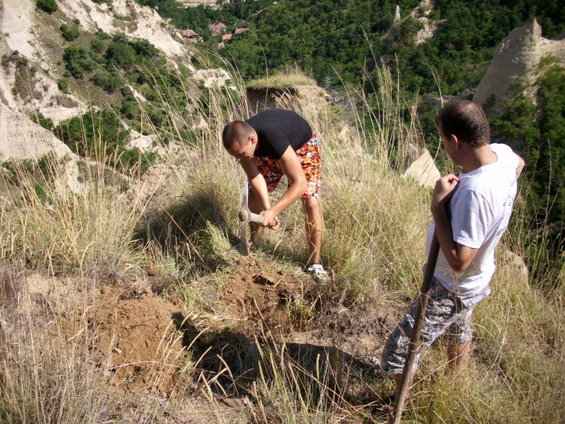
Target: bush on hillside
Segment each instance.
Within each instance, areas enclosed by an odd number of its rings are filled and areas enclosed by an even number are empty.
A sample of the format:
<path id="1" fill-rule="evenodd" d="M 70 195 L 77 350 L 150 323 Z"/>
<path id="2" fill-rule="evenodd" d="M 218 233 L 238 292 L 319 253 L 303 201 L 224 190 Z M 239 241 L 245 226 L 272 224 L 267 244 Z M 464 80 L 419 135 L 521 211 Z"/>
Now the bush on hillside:
<path id="1" fill-rule="evenodd" d="M 93 71 L 97 66 L 96 62 L 93 58 L 89 50 L 82 47 L 71 46 L 64 49 L 63 58 L 65 63 L 65 67 L 69 75 L 77 79 L 83 79 L 85 73 Z"/>
<path id="2" fill-rule="evenodd" d="M 63 24 L 60 26 L 60 30 L 64 39 L 67 41 L 72 41 L 79 37 L 80 33 L 79 28 L 79 22 L 76 18 L 71 25 L 66 25 L 68 24 Z"/>
<path id="3" fill-rule="evenodd" d="M 67 79 L 61 78 L 63 79 L 58 79 L 57 82 L 58 89 L 64 93 L 67 94 L 69 93 L 69 84 Z"/>
<path id="4" fill-rule="evenodd" d="M 152 44 L 148 40 L 144 39 L 140 39 L 138 40 L 134 40 L 129 43 L 134 50 L 135 50 L 136 54 L 142 56 L 146 58 L 151 58 L 155 57 L 159 55 L 159 50 Z"/>
<path id="5" fill-rule="evenodd" d="M 122 80 L 116 72 L 109 72 L 103 69 L 97 69 L 91 79 L 95 85 L 99 86 L 109 93 L 112 93 L 121 86 Z"/>
<path id="6" fill-rule="evenodd" d="M 90 45 L 92 50 L 96 53 L 102 53 L 104 50 L 105 46 L 104 41 L 98 38 L 96 38 L 92 40 L 91 45 Z"/>
<path id="7" fill-rule="evenodd" d="M 108 64 L 120 67 L 127 69 L 130 68 L 137 63 L 136 51 L 129 43 L 127 37 L 122 34 L 118 34 L 113 39 L 106 52 L 105 57 Z"/>
<path id="8" fill-rule="evenodd" d="M 44 128 L 50 131 L 52 131 L 54 127 L 54 123 L 53 123 L 52 119 L 46 117 L 42 114 L 39 111 L 31 116 L 31 120 L 36 123 L 40 125 Z"/>
<path id="9" fill-rule="evenodd" d="M 106 109 L 98 111 L 90 111 L 80 117 L 74 117 L 61 122 L 55 129 L 55 134 L 76 153 L 84 157 L 88 157 L 105 152 L 112 153 L 116 151 L 118 146 L 123 145 L 127 132 L 122 129 L 118 118 L 113 111 Z"/>
<path id="10" fill-rule="evenodd" d="M 52 13 L 58 10 L 58 6 L 55 0 L 36 0 L 36 5 L 39 9 L 44 11 L 48 13 Z"/>

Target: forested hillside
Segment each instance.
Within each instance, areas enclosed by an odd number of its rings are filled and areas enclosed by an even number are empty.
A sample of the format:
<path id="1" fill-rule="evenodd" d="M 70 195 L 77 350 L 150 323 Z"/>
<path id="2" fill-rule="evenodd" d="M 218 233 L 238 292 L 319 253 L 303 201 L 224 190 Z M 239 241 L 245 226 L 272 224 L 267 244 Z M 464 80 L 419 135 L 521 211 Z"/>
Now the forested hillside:
<path id="1" fill-rule="evenodd" d="M 556 37 L 564 30 L 565 22 L 559 2 L 551 0 L 493 1 L 481 0 L 473 2 L 457 0 L 437 0 L 429 12 L 423 7 L 415 12 L 416 17 L 425 15 L 438 26 L 434 36 L 423 43 L 416 45 L 415 35 L 423 26 L 422 21 L 407 15 L 421 3 L 417 0 L 381 1 L 325 0 L 319 1 L 305 0 L 281 1 L 276 4 L 266 0 L 226 3 L 218 11 L 208 7 L 182 8 L 173 0 L 138 0 L 143 4 L 154 6 L 165 17 L 169 17 L 178 28 L 192 28 L 208 38 L 207 24 L 220 20 L 229 26 L 249 26 L 254 30 L 240 35 L 224 48 L 219 50 L 221 55 L 235 64 L 245 79 L 254 78 L 296 64 L 308 71 L 323 85 L 335 85 L 342 79 L 350 82 L 358 80 L 364 72 L 370 71 L 383 60 L 390 62 L 399 72 L 408 89 L 425 93 L 437 91 L 438 80 L 445 95 L 458 94 L 466 87 L 477 85 L 484 71 L 484 65 L 491 60 L 496 46 L 511 30 L 523 24 L 525 20 L 535 16 L 543 27 L 545 37 Z M 400 8 L 401 21 L 392 29 L 397 4 Z"/>
<path id="2" fill-rule="evenodd" d="M 473 2 L 458 0 L 421 1 L 417 0 L 358 0 L 298 0 L 274 2 L 267 0 L 227 2 L 218 9 L 203 6 L 186 9 L 173 0 L 137 0 L 143 4 L 156 7 L 161 15 L 170 19 L 179 28 L 192 28 L 204 36 L 202 46 L 213 51 L 233 65 L 246 81 L 297 66 L 311 75 L 325 88 L 339 91 L 342 84 L 362 84 L 370 109 L 369 114 L 380 114 L 379 106 L 373 95 L 379 83 L 376 77 L 380 65 L 387 65 L 410 96 L 434 95 L 472 97 L 494 55 L 496 46 L 514 29 L 534 18 L 541 24 L 544 38 L 558 38 L 565 30 L 565 18 L 558 0 L 478 0 Z M 496 139 L 509 143 L 528 160 L 526 192 L 534 220 L 532 226 L 551 224 L 551 239 L 540 242 L 552 260 L 562 261 L 563 235 L 562 221 L 564 197 L 562 164 L 565 134 L 565 113 L 564 70 L 559 61 L 548 58 L 538 68 L 535 84 L 523 87 L 529 94 L 521 94 L 500 106 L 504 111 L 500 117 L 491 116 Z M 419 115 L 428 147 L 437 151 L 437 134 L 435 128 L 435 110 L 423 107 Z M 238 27 L 247 27 L 252 30 L 237 35 L 221 48 L 217 47 L 223 34 L 211 36 L 207 24 L 219 21 L 227 25 L 226 32 L 232 32 Z"/>

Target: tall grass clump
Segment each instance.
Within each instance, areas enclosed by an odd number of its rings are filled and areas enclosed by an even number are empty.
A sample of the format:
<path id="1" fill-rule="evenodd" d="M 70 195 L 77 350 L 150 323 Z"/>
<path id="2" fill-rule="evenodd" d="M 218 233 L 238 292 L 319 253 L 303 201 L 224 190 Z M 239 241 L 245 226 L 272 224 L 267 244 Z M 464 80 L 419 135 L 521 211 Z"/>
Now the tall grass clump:
<path id="1" fill-rule="evenodd" d="M 445 368 L 445 352 L 432 351 L 424 364 L 425 372 L 413 391 L 417 393 L 407 415 L 422 422 L 463 423 L 559 423 L 563 413 L 562 388 L 564 383 L 563 370 L 563 349 L 562 298 L 558 295 L 547 297 L 528 284 L 527 270 L 518 256 L 503 249 L 498 255 L 498 270 L 492 283 L 492 295 L 477 306 L 474 315 L 474 330 L 475 334 L 473 358 L 466 372 L 456 382 L 448 375 L 442 375 Z"/>
<path id="2" fill-rule="evenodd" d="M 351 406 L 339 393 L 339 389 L 336 385 L 336 375 L 339 371 L 333 367 L 328 354 L 309 355 L 307 359 L 297 360 L 292 358 L 287 351 L 285 345 L 275 345 L 259 347 L 258 379 L 253 382 L 251 391 L 257 402 L 256 419 L 260 422 L 285 422 L 299 424 L 338 422 L 345 417 L 357 415 L 348 410 Z"/>
<path id="3" fill-rule="evenodd" d="M 22 287 L 9 303 L 5 297 L 0 299 L 0 379 L 0 421 L 7 424 L 40 423 L 99 423 L 111 405 L 106 385 L 107 381 L 100 367 L 93 361 L 87 345 L 76 343 L 65 343 L 58 333 L 58 327 L 47 308 L 38 306 Z"/>
<path id="4" fill-rule="evenodd" d="M 10 187 L 10 203 L 0 211 L 1 232 L 0 259 L 8 262 L 17 258 L 33 268 L 55 275 L 68 274 L 115 276 L 126 274 L 140 262 L 140 253 L 133 250 L 132 235 L 142 205 L 136 205 L 136 200 L 121 193 L 127 185 L 127 179 L 105 165 L 73 160 L 59 160 L 52 158 L 47 160 L 43 167 L 14 165 L 11 175 L 5 183 Z M 75 191 L 65 186 L 70 182 L 75 185 Z M 80 176 L 73 183 L 72 179 L 74 171 Z"/>

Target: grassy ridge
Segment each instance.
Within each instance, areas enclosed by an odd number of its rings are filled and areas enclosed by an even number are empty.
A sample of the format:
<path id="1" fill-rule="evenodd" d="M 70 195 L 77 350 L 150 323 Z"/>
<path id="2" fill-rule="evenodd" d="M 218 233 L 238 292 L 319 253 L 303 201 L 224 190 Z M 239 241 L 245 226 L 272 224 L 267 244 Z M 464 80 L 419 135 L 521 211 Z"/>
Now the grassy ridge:
<path id="1" fill-rule="evenodd" d="M 238 236 L 237 215 L 243 175 L 236 162 L 224 152 L 218 137 L 224 124 L 233 118 L 246 118 L 243 84 L 236 80 L 236 88 L 210 88 L 207 105 L 194 109 L 190 122 L 206 121 L 207 127 L 190 147 L 172 133 L 171 138 L 183 147 L 182 153 L 159 159 L 174 177 L 149 197 L 141 195 L 140 187 L 120 191 L 104 172 L 93 172 L 88 176 L 89 188 L 83 196 L 57 190 L 54 183 L 62 165 L 54 162 L 44 167 L 41 177 L 25 168 L 17 169 L 17 183 L 7 207 L 0 211 L 0 261 L 11 269 L 32 269 L 42 274 L 71 279 L 66 296 L 48 296 L 52 317 L 64 315 L 71 298 L 87 296 L 95 286 L 119 284 L 132 287 L 146 284 L 144 270 L 148 264 L 167 271 L 166 291 L 193 296 L 192 311 L 198 315 L 198 289 L 192 282 L 230 264 L 219 260 Z M 378 296 L 401 309 L 420 283 L 423 258 L 423 233 L 429 218 L 429 193 L 390 168 L 390 163 L 399 156 L 398 148 L 391 149 L 391 140 L 404 140 L 403 149 L 421 139 L 417 115 L 406 118 L 398 112 L 409 108 L 386 68 L 381 71 L 378 98 L 386 113 L 371 117 L 371 131 L 366 131 L 363 109 L 368 103 L 350 87 L 348 102 L 357 106 L 347 132 L 340 111 L 319 103 L 315 109 L 301 100 L 283 98 L 280 105 L 297 110 L 307 118 L 321 138 L 324 158 L 323 212 L 325 219 L 323 258 L 335 273 L 335 284 L 321 289 L 321 300 L 339 291 L 354 308 L 357 301 Z M 542 294 L 521 278 L 508 257 L 500 255 L 499 268 L 493 283 L 494 295 L 477 308 L 476 338 L 473 362 L 463 379 L 453 385 L 443 379 L 443 346 L 430 350 L 406 411 L 407 419 L 429 423 L 455 423 L 558 422 L 563 409 L 561 396 L 563 352 L 561 313 L 562 299 L 558 288 Z M 23 292 L 0 304 L 0 319 L 3 331 L 0 343 L 0 418 L 7 423 L 40 422 L 94 422 L 128 416 L 139 422 L 167 422 L 167 416 L 155 417 L 148 412 L 153 401 L 131 403 L 108 395 L 104 372 L 95 363 L 82 339 L 64 346 L 49 342 L 41 311 Z M 283 351 L 262 348 L 262 367 L 249 395 L 255 405 L 253 422 L 323 423 L 345 417 L 359 421 L 376 420 L 368 406 L 341 399 L 329 388 L 326 377 L 332 370 L 331 362 L 319 364 L 317 375 L 298 369 Z M 295 205 L 283 213 L 284 231 L 268 233 L 262 252 L 287 267 L 305 260 L 301 210 Z M 519 255 L 527 253 L 529 228 L 517 224 L 502 245 Z M 196 375 L 189 372 L 172 403 L 197 404 L 189 389 Z M 516 224 L 529 222 L 520 215 L 528 212 L 519 205 L 514 218 Z M 184 125 L 182 116 L 171 113 L 172 127 Z M 376 392 L 388 387 L 386 382 L 373 382 Z"/>

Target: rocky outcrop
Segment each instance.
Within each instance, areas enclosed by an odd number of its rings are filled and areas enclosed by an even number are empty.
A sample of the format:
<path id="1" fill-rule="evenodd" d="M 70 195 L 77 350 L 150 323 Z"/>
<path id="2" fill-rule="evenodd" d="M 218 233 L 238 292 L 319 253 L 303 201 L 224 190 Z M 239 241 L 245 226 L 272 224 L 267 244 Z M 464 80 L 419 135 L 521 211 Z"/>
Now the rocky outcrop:
<path id="1" fill-rule="evenodd" d="M 32 71 L 32 67 L 24 56 L 12 53 L 0 69 L 0 97 L 2 101 L 9 109 L 25 115 L 32 116 L 39 112 L 45 117 L 51 119 L 55 126 L 61 121 L 71 117 L 84 114 L 87 109 L 87 104 L 71 93 L 65 93 L 60 90 L 55 80 L 43 71 L 37 70 Z M 27 61 L 25 65 L 21 65 L 22 61 Z"/>
<path id="2" fill-rule="evenodd" d="M 110 3 L 95 3 L 89 0 L 58 0 L 58 6 L 68 16 L 78 19 L 83 27 L 90 32 L 94 32 L 99 29 L 111 34 L 121 32 L 130 37 L 146 39 L 168 56 L 186 56 L 189 52 L 186 45 L 176 40 L 171 34 L 173 30 L 160 16 L 153 8 L 140 6 L 136 1 L 120 0 L 114 0 Z"/>
<path id="3" fill-rule="evenodd" d="M 81 99 L 79 94 L 64 93 L 58 86 L 57 80 L 63 77 L 63 70 L 60 61 L 65 44 L 57 27 L 76 18 L 80 23 L 80 32 L 93 32 L 100 30 L 110 34 L 123 33 L 130 37 L 147 40 L 163 52 L 174 66 L 178 62 L 190 67 L 185 61 L 191 54 L 190 47 L 182 41 L 180 34 L 176 37 L 178 31 L 162 19 L 154 9 L 140 6 L 137 2 L 126 0 L 114 0 L 110 3 L 95 3 L 89 0 L 56 0 L 59 10 L 54 14 L 50 15 L 37 9 L 35 0 L 3 0 L 0 10 L 0 54 L 3 58 L 3 63 L 0 69 L 0 101 L 16 112 L 30 115 L 39 112 L 46 117 L 51 119 L 55 125 L 60 121 L 69 117 L 83 115 L 91 98 Z"/>
<path id="4" fill-rule="evenodd" d="M 330 96 L 325 90 L 315 85 L 299 84 L 282 88 L 273 88 L 269 87 L 259 88 L 247 88 L 247 97 L 248 107 L 252 115 L 264 110 L 276 108 L 290 108 L 290 104 L 293 103 L 300 105 L 302 111 L 306 113 L 309 111 L 315 113 L 321 105 L 327 105 L 330 101 Z"/>
<path id="5" fill-rule="evenodd" d="M 520 85 L 531 81 L 536 66 L 542 57 L 550 55 L 558 57 L 561 63 L 565 64 L 565 39 L 557 40 L 544 39 L 541 35 L 541 28 L 535 19 L 515 29 L 504 39 L 498 47 L 492 62 L 476 91 L 473 100 L 481 104 L 493 103 L 499 105 L 524 90 Z M 497 112 L 496 105 L 492 111 Z"/>
<path id="6" fill-rule="evenodd" d="M 204 69 L 196 71 L 193 75 L 193 79 L 198 83 L 202 84 L 205 88 L 216 88 L 223 87 L 231 78 L 231 77 L 226 70 L 219 68 L 214 69 Z"/>
<path id="7" fill-rule="evenodd" d="M 63 142 L 58 139 L 49 131 L 30 120 L 27 116 L 14 112 L 4 105 L 0 103 L 0 163 L 12 159 L 32 159 L 36 160 L 49 153 L 53 153 L 58 159 L 67 155 L 72 155 L 71 151 Z"/>
<path id="8" fill-rule="evenodd" d="M 414 10 L 409 15 L 419 21 L 422 25 L 422 27 L 418 32 L 415 37 L 415 44 L 418 45 L 423 43 L 434 35 L 438 27 L 438 23 L 428 18 L 429 14 L 433 11 L 434 5 L 434 0 L 422 0 Z"/>
<path id="9" fill-rule="evenodd" d="M 435 5 L 433 0 L 421 0 L 419 4 L 412 10 L 410 12 L 407 17 L 415 19 L 421 23 L 422 25 L 421 29 L 416 33 L 414 41 L 416 45 L 422 44 L 423 43 L 435 34 L 438 28 L 438 23 L 428 18 Z M 395 28 L 399 25 L 407 18 L 401 18 L 401 10 L 398 4 L 395 9 L 395 13 L 393 23 L 386 36 L 389 40 L 393 40 L 395 37 Z"/>
<path id="10" fill-rule="evenodd" d="M 427 149 L 422 149 L 414 160 L 407 158 L 405 166 L 405 171 L 403 175 L 406 178 L 413 178 L 421 185 L 425 187 L 434 187 L 437 181 L 441 176 L 430 153 Z"/>

